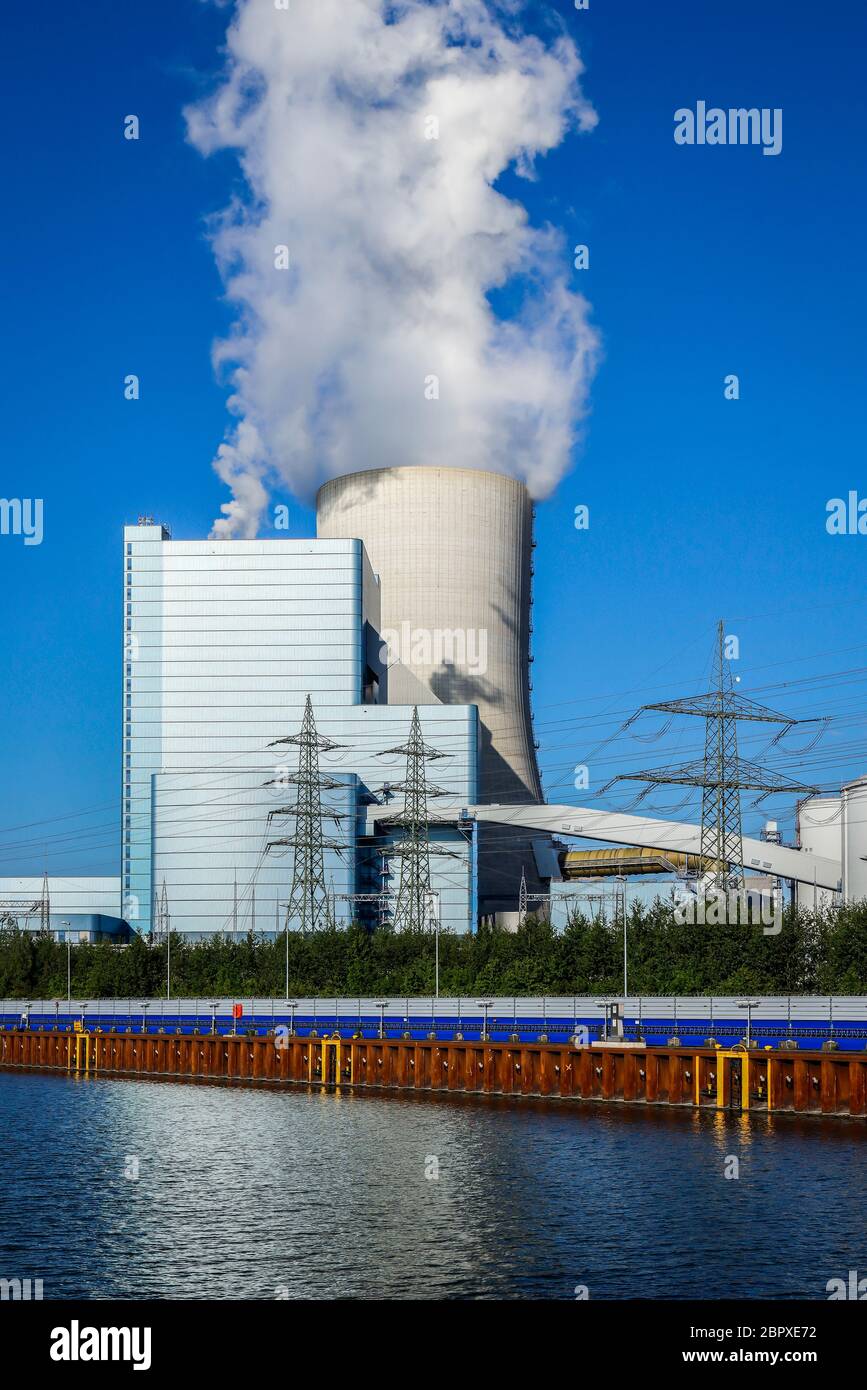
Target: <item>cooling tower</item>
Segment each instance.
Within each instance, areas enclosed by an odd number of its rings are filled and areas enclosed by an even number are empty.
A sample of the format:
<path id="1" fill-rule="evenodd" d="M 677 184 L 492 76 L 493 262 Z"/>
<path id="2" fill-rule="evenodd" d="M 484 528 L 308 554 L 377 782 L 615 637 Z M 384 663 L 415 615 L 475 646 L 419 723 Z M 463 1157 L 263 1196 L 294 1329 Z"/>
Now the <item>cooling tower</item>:
<path id="1" fill-rule="evenodd" d="M 317 493 L 317 533 L 320 538 L 361 538 L 381 582 L 382 630 L 390 645 L 390 662 L 399 659 L 388 687 L 388 703 L 476 704 L 481 726 L 480 801 L 499 803 L 540 802 L 541 794 L 529 705 L 529 647 L 532 562 L 532 504 L 524 484 L 501 474 L 473 469 L 411 466 L 358 472 L 326 482 Z M 488 836 L 480 854 L 480 898 L 486 911 L 513 906 L 523 864 L 531 888 L 536 877 L 527 836 L 506 830 L 505 836 Z"/>

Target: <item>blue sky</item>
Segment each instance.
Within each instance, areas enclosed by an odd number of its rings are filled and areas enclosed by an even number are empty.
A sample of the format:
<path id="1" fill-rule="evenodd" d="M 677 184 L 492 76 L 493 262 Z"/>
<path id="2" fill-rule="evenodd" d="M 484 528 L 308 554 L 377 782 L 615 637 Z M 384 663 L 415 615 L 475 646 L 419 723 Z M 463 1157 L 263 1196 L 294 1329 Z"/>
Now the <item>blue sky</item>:
<path id="1" fill-rule="evenodd" d="M 601 119 L 592 134 L 571 137 L 539 167 L 538 181 L 502 180 L 540 224 L 549 221 L 591 248 L 590 270 L 576 274 L 605 345 L 582 445 L 557 495 L 538 506 L 533 699 L 544 775 L 551 800 L 587 800 L 572 789 L 572 768 L 587 762 L 594 791 L 614 772 L 696 755 L 702 727 L 691 720 L 649 745 L 624 736 L 595 751 L 637 704 L 701 689 L 718 616 L 741 639 L 740 690 L 796 714 L 834 716 L 819 748 L 806 759 L 770 757 L 775 769 L 828 788 L 867 769 L 864 584 L 867 537 L 827 535 L 825 501 L 867 487 L 864 465 L 865 291 L 863 154 L 867 137 L 862 58 L 867 20 L 856 6 L 738 0 L 720 7 L 594 0 L 586 13 L 564 1 L 527 7 L 533 25 L 558 12 L 582 47 L 585 89 Z M 6 436 L 0 494 L 45 499 L 44 543 L 36 548 L 0 536 L 4 693 L 0 741 L 0 873 L 116 871 L 121 639 L 121 526 L 145 511 L 169 522 L 176 536 L 204 537 L 226 493 L 208 465 L 226 427 L 226 387 L 213 378 L 209 347 L 230 321 L 203 223 L 241 184 L 231 155 L 205 160 L 185 142 L 182 106 L 207 90 L 218 65 L 228 11 L 196 0 L 152 0 L 144 7 L 90 0 L 87 6 L 18 9 L 6 17 L 9 62 L 0 96 L 6 135 L 4 241 Z M 674 110 L 697 102 L 784 109 L 782 154 L 768 159 L 756 147 L 678 148 L 672 138 Z M 121 121 L 131 110 L 141 115 L 142 139 L 124 142 Z M 141 401 L 123 401 L 122 380 L 131 371 L 142 379 Z M 724 400 L 723 378 L 738 373 L 741 399 Z M 574 530 L 574 507 L 590 506 L 590 530 Z M 294 507 L 298 534 L 313 532 L 310 512 Z M 791 831 L 791 801 L 771 805 Z"/>

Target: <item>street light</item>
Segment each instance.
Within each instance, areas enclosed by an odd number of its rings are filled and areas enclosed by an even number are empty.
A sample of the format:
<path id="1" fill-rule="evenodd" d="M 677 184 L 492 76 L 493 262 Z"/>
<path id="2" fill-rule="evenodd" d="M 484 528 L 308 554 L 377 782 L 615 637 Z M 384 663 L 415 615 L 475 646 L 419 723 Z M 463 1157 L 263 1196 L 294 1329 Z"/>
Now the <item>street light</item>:
<path id="1" fill-rule="evenodd" d="M 214 1035 L 217 1033 L 216 1018 L 216 1013 L 219 1005 L 217 1001 L 213 1001 L 207 1006 L 211 1009 L 212 1015 L 212 1021 L 211 1034 Z"/>
<path id="2" fill-rule="evenodd" d="M 67 1002 L 71 1004 L 71 947 L 70 924 L 69 920 L 63 920 L 61 924 L 65 929 L 65 933 L 67 948 L 67 983 L 68 987 L 67 996 Z"/>
<path id="3" fill-rule="evenodd" d="M 430 892 L 428 900 L 428 921 L 432 916 L 435 939 L 435 997 L 439 999 L 439 948 L 440 926 L 439 892 Z"/>
<path id="4" fill-rule="evenodd" d="M 147 1033 L 147 1011 L 150 1006 L 150 1001 L 140 1001 L 140 1007 L 142 1011 L 142 1032 Z"/>
<path id="5" fill-rule="evenodd" d="M 617 875 L 614 881 L 623 886 L 621 895 L 623 919 L 623 981 L 624 1003 L 628 995 L 628 973 L 627 950 L 627 926 L 626 893 L 627 876 L 623 875 Z"/>
<path id="6" fill-rule="evenodd" d="M 378 1001 L 374 1004 L 380 1011 L 379 1039 L 384 1039 L 384 1018 L 385 1010 L 388 1006 L 390 1001 Z"/>
<path id="7" fill-rule="evenodd" d="M 494 1000 L 477 1000 L 477 1006 L 482 1008 L 484 1012 L 484 1030 L 482 1036 L 482 1040 L 489 1041 L 488 1026 L 488 1011 L 493 1005 Z"/>
<path id="8" fill-rule="evenodd" d="M 285 925 L 285 992 L 287 1005 L 289 1002 L 289 925 L 288 904 Z M 276 906 L 279 915 L 279 901 Z"/>
<path id="9" fill-rule="evenodd" d="M 747 1013 L 747 1024 L 746 1047 L 749 1052 L 752 1045 L 751 1030 L 751 1023 L 752 1009 L 758 1006 L 760 1001 L 755 999 L 737 1000 L 737 1007 L 746 1009 Z"/>
<path id="10" fill-rule="evenodd" d="M 298 1006 L 297 1000 L 289 1000 L 287 996 L 286 1004 L 290 1011 L 290 1033 L 293 1037 L 295 1034 L 295 1012 Z"/>

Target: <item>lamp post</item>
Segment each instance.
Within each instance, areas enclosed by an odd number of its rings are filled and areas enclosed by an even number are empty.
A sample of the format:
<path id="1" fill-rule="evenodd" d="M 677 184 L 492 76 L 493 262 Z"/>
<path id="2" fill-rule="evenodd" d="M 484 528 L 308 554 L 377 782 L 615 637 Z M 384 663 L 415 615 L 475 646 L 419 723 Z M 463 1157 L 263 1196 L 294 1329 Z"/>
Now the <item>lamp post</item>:
<path id="1" fill-rule="evenodd" d="M 150 1001 L 140 1001 L 140 1007 L 142 1011 L 142 1032 L 147 1033 L 147 1011 L 150 1006 Z"/>
<path id="2" fill-rule="evenodd" d="M 379 1038 L 384 1039 L 384 1018 L 385 1010 L 388 1006 L 389 1001 L 376 1001 L 375 1007 L 377 1007 L 380 1011 Z"/>
<path id="3" fill-rule="evenodd" d="M 285 924 L 285 997 L 288 1005 L 289 1000 L 289 926 L 288 909 Z M 279 911 L 279 902 L 278 904 L 278 913 Z"/>
<path id="4" fill-rule="evenodd" d="M 440 941 L 440 896 L 438 892 L 431 892 L 429 902 L 429 909 L 432 917 L 435 937 L 435 997 L 439 999 L 440 987 L 439 951 Z"/>
<path id="5" fill-rule="evenodd" d="M 623 979 L 624 1007 L 628 992 L 628 970 L 627 947 L 627 922 L 626 899 L 626 889 L 627 879 L 625 875 L 617 875 L 615 881 L 622 886 L 621 898 L 623 919 Z"/>
<path id="6" fill-rule="evenodd" d="M 738 1009 L 746 1009 L 746 1052 L 753 1046 L 753 1009 L 759 1008 L 759 999 L 738 999 Z"/>
<path id="7" fill-rule="evenodd" d="M 476 1004 L 484 1010 L 484 1020 L 482 1040 L 489 1041 L 488 1028 L 488 1011 L 493 1004 L 493 1000 L 478 1000 Z"/>
<path id="8" fill-rule="evenodd" d="M 297 1000 L 289 1000 L 287 995 L 286 1003 L 290 1011 L 290 1033 L 293 1037 L 295 1034 L 295 1012 L 297 1008 Z"/>
<path id="9" fill-rule="evenodd" d="M 211 1034 L 215 1036 L 217 1032 L 216 1019 L 216 1015 L 218 1007 L 218 1001 L 211 1001 L 208 1006 L 212 1013 L 212 1021 Z"/>
<path id="10" fill-rule="evenodd" d="M 70 925 L 69 920 L 63 920 L 62 925 L 65 929 L 65 933 L 67 948 L 67 1002 L 71 1004 L 71 948 Z"/>

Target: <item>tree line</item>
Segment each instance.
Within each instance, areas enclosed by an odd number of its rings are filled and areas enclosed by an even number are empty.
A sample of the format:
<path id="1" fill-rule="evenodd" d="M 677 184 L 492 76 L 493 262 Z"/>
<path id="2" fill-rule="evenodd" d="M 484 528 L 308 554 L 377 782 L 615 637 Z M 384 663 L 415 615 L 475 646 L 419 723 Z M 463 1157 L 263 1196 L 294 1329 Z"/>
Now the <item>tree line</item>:
<path id="1" fill-rule="evenodd" d="M 764 935 L 758 927 L 678 924 L 671 905 L 658 901 L 651 905 L 633 904 L 626 920 L 629 993 L 642 995 L 771 994 L 867 994 L 867 902 L 815 913 L 787 909 L 779 935 Z M 281 997 L 287 988 L 291 996 L 418 996 L 434 992 L 434 935 L 350 927 L 305 935 L 289 932 L 269 941 L 252 935 L 235 938 L 223 935 L 197 944 L 172 935 L 170 946 L 172 997 Z M 563 931 L 555 932 L 547 922 L 530 918 L 518 932 L 484 928 L 471 935 L 439 934 L 440 993 L 445 996 L 622 994 L 623 985 L 623 923 L 577 915 Z M 136 937 L 124 948 L 105 942 L 70 947 L 72 998 L 165 997 L 169 948 Z M 0 998 L 61 1000 L 67 996 L 67 946 L 44 934 L 7 930 L 0 933 Z"/>

